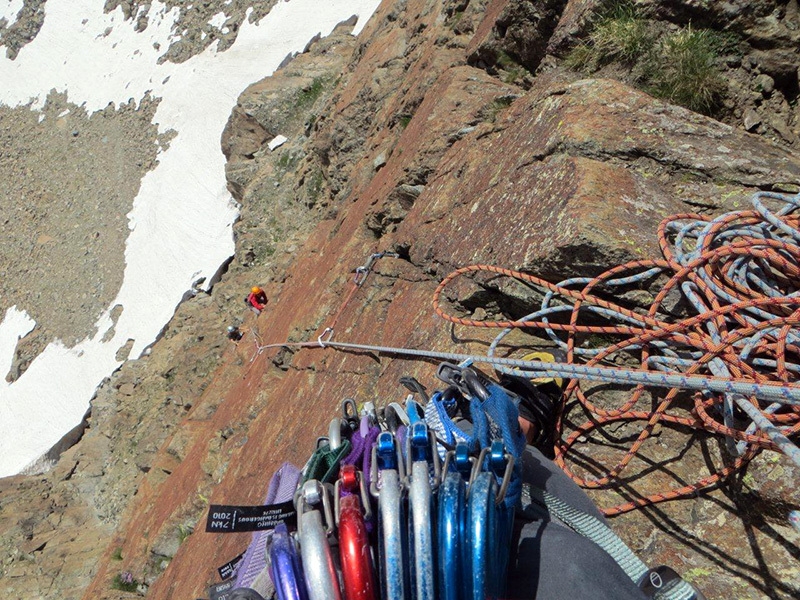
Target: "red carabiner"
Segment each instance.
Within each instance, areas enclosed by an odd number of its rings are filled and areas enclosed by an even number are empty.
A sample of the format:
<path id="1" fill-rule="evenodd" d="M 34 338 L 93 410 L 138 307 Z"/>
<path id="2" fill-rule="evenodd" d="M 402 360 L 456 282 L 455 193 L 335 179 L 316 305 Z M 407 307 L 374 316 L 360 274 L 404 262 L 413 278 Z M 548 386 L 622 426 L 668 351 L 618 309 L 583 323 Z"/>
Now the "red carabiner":
<path id="1" fill-rule="evenodd" d="M 369 541 L 360 497 L 362 488 L 359 475 L 353 465 L 342 465 L 340 472 L 339 486 L 350 494 L 339 498 L 339 541 L 342 571 L 344 582 L 344 590 L 347 600 L 377 600 Z"/>

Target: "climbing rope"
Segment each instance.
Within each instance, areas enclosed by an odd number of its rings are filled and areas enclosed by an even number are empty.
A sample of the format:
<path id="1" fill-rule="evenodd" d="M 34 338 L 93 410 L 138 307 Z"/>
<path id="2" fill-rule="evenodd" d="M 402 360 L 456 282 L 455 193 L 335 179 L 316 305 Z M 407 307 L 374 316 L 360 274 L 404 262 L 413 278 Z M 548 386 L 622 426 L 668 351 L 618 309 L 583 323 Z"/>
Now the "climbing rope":
<path id="1" fill-rule="evenodd" d="M 494 357 L 501 341 L 515 328 L 538 328 L 567 352 L 567 365 L 549 369 L 571 379 L 565 391 L 566 402 L 574 398 L 591 416 L 555 447 L 556 463 L 583 488 L 605 487 L 627 467 L 660 421 L 724 435 L 735 462 L 698 482 L 605 510 L 606 514 L 618 514 L 646 504 L 686 496 L 713 485 L 741 468 L 762 449 L 780 450 L 800 466 L 800 451 L 789 438 L 800 432 L 800 382 L 800 266 L 800 197 L 761 192 L 753 195 L 754 210 L 732 212 L 713 219 L 697 214 L 679 214 L 664 220 L 657 231 L 664 260 L 636 261 L 617 266 L 594 278 L 573 278 L 554 284 L 526 273 L 483 265 L 473 265 L 454 271 L 441 282 L 434 295 L 435 314 L 450 322 L 467 326 L 504 329 L 490 345 L 489 356 Z M 479 273 L 515 279 L 545 290 L 539 310 L 514 321 L 481 321 L 453 316 L 442 308 L 442 295 L 456 278 Z M 601 477 L 580 477 L 565 462 L 570 449 L 594 430 L 617 421 L 642 421 L 647 422 L 620 462 Z M 609 410 L 591 401 L 581 382 L 598 381 L 636 385 L 620 407 Z M 660 279 L 666 279 L 646 310 L 628 308 L 607 298 Z M 676 289 L 682 292 L 686 311 L 693 310 L 696 314 L 675 320 L 665 302 Z M 695 390 L 691 417 L 673 408 L 681 390 Z M 655 409 L 643 408 L 645 390 L 655 386 L 669 389 Z M 591 333 L 614 337 L 614 341 L 593 349 L 581 345 Z M 611 361 L 627 362 L 634 358 L 640 363 L 637 369 L 598 367 Z M 532 373 L 498 364 L 498 371 L 531 377 Z M 767 207 L 766 200 L 780 205 L 776 211 Z"/>
<path id="2" fill-rule="evenodd" d="M 376 260 L 388 253 L 373 254 L 356 272 L 354 283 L 331 323 L 315 341 L 259 345 L 259 351 L 274 347 L 327 347 L 403 356 L 491 364 L 499 372 L 514 375 L 568 379 L 564 406 L 573 399 L 589 413 L 589 420 L 577 426 L 564 440 L 560 425 L 555 445 L 556 463 L 579 484 L 587 488 L 607 487 L 622 474 L 660 422 L 723 435 L 734 462 L 691 484 L 603 510 L 610 516 L 649 504 L 696 494 L 739 471 L 763 449 L 783 452 L 800 467 L 800 451 L 792 440 L 800 430 L 800 234 L 800 197 L 761 192 L 753 196 L 753 210 L 730 212 L 714 219 L 690 213 L 668 217 L 657 230 L 664 259 L 633 261 L 610 269 L 596 277 L 572 278 L 555 284 L 527 273 L 486 265 L 473 265 L 458 269 L 443 279 L 433 295 L 434 312 L 446 321 L 463 326 L 501 329 L 484 356 L 333 341 L 335 325 Z M 497 287 L 500 278 L 510 278 L 542 290 L 543 299 L 538 310 L 515 320 L 478 320 L 455 316 L 443 308 L 443 299 L 457 278 L 487 276 L 486 287 Z M 599 428 L 614 422 L 645 422 L 644 427 L 621 460 L 602 477 L 580 476 L 566 464 L 572 446 Z M 539 330 L 567 353 L 564 363 L 544 363 L 497 355 L 501 342 L 511 331 L 519 328 Z M 634 388 L 617 408 L 608 408 L 592 401 L 584 382 L 605 382 Z M 633 290 L 652 299 L 647 307 L 623 300 Z M 691 412 L 675 406 L 684 391 L 693 392 Z M 664 389 L 654 409 L 643 395 L 651 388 Z"/>

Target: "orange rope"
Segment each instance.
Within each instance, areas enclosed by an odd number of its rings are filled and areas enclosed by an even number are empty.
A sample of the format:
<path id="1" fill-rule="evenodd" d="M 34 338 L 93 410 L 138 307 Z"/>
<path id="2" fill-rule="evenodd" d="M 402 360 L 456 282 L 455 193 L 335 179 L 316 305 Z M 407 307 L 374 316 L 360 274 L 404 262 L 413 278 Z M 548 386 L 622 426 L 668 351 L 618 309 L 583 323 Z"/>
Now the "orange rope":
<path id="1" fill-rule="evenodd" d="M 706 367 L 711 360 L 718 357 L 724 361 L 733 377 L 756 382 L 775 381 L 790 383 L 796 378 L 786 368 L 786 353 L 792 353 L 797 363 L 798 347 L 787 342 L 791 328 L 800 324 L 800 298 L 766 296 L 732 282 L 721 270 L 726 260 L 744 255 L 764 260 L 796 283 L 800 278 L 800 270 L 784 256 L 800 257 L 800 248 L 777 241 L 758 239 L 759 247 L 753 250 L 751 240 L 741 240 L 720 248 L 704 248 L 699 257 L 686 266 L 679 264 L 672 254 L 667 240 L 666 223 L 676 219 L 706 219 L 698 215 L 679 215 L 661 223 L 659 237 L 666 260 L 633 261 L 610 269 L 592 280 L 579 291 L 554 284 L 527 273 L 486 265 L 473 265 L 457 269 L 444 278 L 432 297 L 435 314 L 452 323 L 483 328 L 535 328 L 566 332 L 567 362 L 576 362 L 576 334 L 599 333 L 626 337 L 585 361 L 587 365 L 599 365 L 601 361 L 635 344 L 641 346 L 641 370 L 646 371 L 652 341 L 659 340 L 672 342 L 684 348 L 700 350 L 704 355 L 684 372 L 691 375 Z M 716 485 L 741 469 L 763 449 L 778 450 L 773 442 L 760 432 L 755 435 L 726 427 L 707 411 L 709 407 L 723 401 L 718 397 L 706 399 L 696 393 L 691 417 L 670 410 L 680 390 L 672 388 L 654 410 L 637 409 L 646 388 L 640 384 L 632 390 L 629 398 L 618 409 L 605 409 L 592 402 L 576 378 L 569 382 L 564 394 L 564 404 L 574 397 L 591 416 L 562 441 L 563 415 L 560 415 L 555 451 L 557 464 L 578 484 L 586 488 L 602 488 L 621 481 L 621 473 L 634 459 L 658 422 L 701 430 L 746 442 L 749 448 L 731 464 L 693 483 L 605 509 L 605 515 L 616 515 L 653 503 L 694 495 L 699 491 Z M 548 290 L 573 302 L 569 323 L 515 320 L 485 321 L 456 317 L 442 309 L 442 294 L 455 279 L 464 275 L 484 273 L 517 279 Z M 645 426 L 620 461 L 600 477 L 580 477 L 567 466 L 567 459 L 574 444 L 598 428 L 618 421 L 644 421 Z M 651 305 L 645 316 L 595 295 L 593 290 L 607 280 L 643 271 L 656 266 L 673 274 Z M 711 309 L 707 312 L 673 323 L 657 318 L 657 312 L 668 293 L 685 281 L 692 282 Z M 733 345 L 740 340 L 769 329 L 780 329 L 779 334 L 766 334 L 756 351 L 759 356 L 772 356 L 777 362 L 775 374 L 764 374 L 742 360 Z M 626 325 L 585 325 L 577 323 L 584 303 L 605 308 L 642 322 L 642 327 Z M 792 406 L 789 411 L 779 414 L 761 412 L 772 423 L 790 428 L 784 435 L 792 436 L 800 431 L 800 410 Z M 739 302 L 722 305 L 707 283 L 695 273 L 701 267 L 718 286 L 726 288 Z M 746 308 L 769 308 L 787 316 L 754 324 L 743 317 Z M 722 343 L 715 343 L 704 326 L 712 321 L 720 332 Z M 754 220 L 756 213 L 743 213 L 746 221 Z M 740 326 L 729 332 L 731 318 Z M 758 400 L 751 398 L 751 402 L 758 407 Z"/>

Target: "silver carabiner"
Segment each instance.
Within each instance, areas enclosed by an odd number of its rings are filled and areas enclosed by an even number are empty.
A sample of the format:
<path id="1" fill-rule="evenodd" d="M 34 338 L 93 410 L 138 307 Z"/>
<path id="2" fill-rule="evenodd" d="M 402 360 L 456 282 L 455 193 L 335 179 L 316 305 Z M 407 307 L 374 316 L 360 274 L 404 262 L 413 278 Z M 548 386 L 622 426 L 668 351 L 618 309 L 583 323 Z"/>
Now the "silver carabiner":
<path id="1" fill-rule="evenodd" d="M 338 577 L 327 538 L 333 533 L 334 522 L 327 488 L 317 480 L 309 480 L 295 493 L 295 504 L 298 515 L 298 535 L 306 582 L 310 600 L 341 600 L 341 591 L 339 587 Z M 322 513 L 318 510 L 321 504 Z"/>
<path id="2" fill-rule="evenodd" d="M 413 559 L 411 563 L 411 584 L 414 590 L 416 600 L 433 600 L 435 596 L 435 572 L 434 539 L 432 513 L 432 499 L 433 491 L 439 484 L 441 476 L 438 453 L 435 440 L 424 421 L 417 421 L 411 425 L 407 439 L 407 458 L 409 462 L 407 479 L 409 504 L 409 530 L 410 544 L 413 548 Z M 432 479 L 430 466 L 432 462 L 434 466 Z"/>
<path id="3" fill-rule="evenodd" d="M 336 450 L 342 445 L 341 426 L 342 421 L 337 416 L 330 421 L 328 436 L 329 446 L 331 450 Z"/>
<path id="4" fill-rule="evenodd" d="M 370 477 L 370 493 L 374 498 L 378 498 L 382 484 L 384 474 L 394 470 L 398 475 L 401 486 L 405 481 L 405 467 L 401 451 L 392 432 L 381 432 L 372 448 L 371 454 Z"/>
<path id="5" fill-rule="evenodd" d="M 380 563 L 379 567 L 380 577 L 381 597 L 386 600 L 406 600 L 408 587 L 408 568 L 404 542 L 406 537 L 403 504 L 403 496 L 405 475 L 403 461 L 399 446 L 391 432 L 381 432 L 372 450 L 371 478 L 370 489 L 371 494 L 378 498 L 379 521 L 378 538 Z"/>
<path id="6" fill-rule="evenodd" d="M 434 433 L 428 429 L 427 424 L 423 421 L 419 421 L 409 426 L 406 441 L 406 452 L 407 460 L 405 485 L 410 489 L 413 474 L 411 468 L 414 463 L 421 461 L 425 463 L 427 476 L 432 491 L 436 490 L 441 482 L 442 472 L 440 458 Z"/>

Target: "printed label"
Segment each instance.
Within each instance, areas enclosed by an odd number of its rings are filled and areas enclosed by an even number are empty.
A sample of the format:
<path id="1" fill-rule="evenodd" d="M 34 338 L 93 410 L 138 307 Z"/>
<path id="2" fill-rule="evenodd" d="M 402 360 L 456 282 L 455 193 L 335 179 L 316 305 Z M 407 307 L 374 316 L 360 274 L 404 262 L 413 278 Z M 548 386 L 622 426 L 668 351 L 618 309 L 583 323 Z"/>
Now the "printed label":
<path id="1" fill-rule="evenodd" d="M 243 559 L 245 553 L 242 553 L 230 561 L 218 568 L 218 572 L 220 577 L 223 581 L 227 580 L 235 576 L 239 565 Z"/>
<path id="2" fill-rule="evenodd" d="M 280 523 L 284 523 L 289 527 L 295 527 L 297 518 L 292 500 L 282 503 L 264 506 L 245 506 L 211 505 L 208 515 L 206 527 L 206 532 L 243 532 L 271 530 Z"/>
<path id="3" fill-rule="evenodd" d="M 234 581 L 227 581 L 219 584 L 211 585 L 208 590 L 210 600 L 227 600 L 227 599 L 234 588 Z"/>

